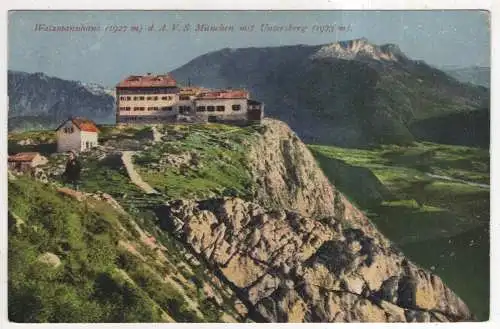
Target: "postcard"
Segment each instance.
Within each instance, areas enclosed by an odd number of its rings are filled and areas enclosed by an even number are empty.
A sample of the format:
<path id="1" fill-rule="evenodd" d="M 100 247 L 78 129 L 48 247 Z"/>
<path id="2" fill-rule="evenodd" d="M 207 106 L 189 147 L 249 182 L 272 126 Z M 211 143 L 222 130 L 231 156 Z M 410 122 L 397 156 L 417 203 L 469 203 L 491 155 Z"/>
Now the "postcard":
<path id="1" fill-rule="evenodd" d="M 357 10 L 260 11 L 130 10 L 11 10 L 8 15 L 8 320 L 15 323 L 119 323 L 214 322 L 218 323 L 309 322 L 486 322 L 490 316 L 490 12 L 479 10 L 403 10 L 381 11 Z"/>

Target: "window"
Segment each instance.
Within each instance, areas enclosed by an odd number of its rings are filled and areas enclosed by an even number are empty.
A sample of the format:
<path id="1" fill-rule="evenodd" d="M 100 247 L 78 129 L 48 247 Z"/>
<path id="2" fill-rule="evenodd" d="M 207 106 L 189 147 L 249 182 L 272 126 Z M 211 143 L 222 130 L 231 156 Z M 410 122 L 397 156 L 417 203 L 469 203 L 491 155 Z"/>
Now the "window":
<path id="1" fill-rule="evenodd" d="M 224 112 L 225 110 L 225 106 L 221 105 L 223 106 L 218 106 L 217 105 L 216 110 L 220 112 Z"/>
<path id="2" fill-rule="evenodd" d="M 205 106 L 198 106 L 197 109 L 198 112 L 204 112 L 205 110 Z"/>
<path id="3" fill-rule="evenodd" d="M 134 107 L 133 109 L 134 111 L 138 111 L 141 109 L 138 107 Z"/>
<path id="4" fill-rule="evenodd" d="M 233 111 L 237 111 L 241 110 L 241 105 L 237 104 L 233 104 L 235 105 L 232 105 L 232 109 Z"/>
<path id="5" fill-rule="evenodd" d="M 214 110 L 215 112 L 215 107 L 213 106 L 207 106 L 207 111 L 213 112 Z"/>
<path id="6" fill-rule="evenodd" d="M 158 96 L 154 96 L 153 98 L 154 100 L 158 100 Z"/>
<path id="7" fill-rule="evenodd" d="M 133 99 L 133 100 L 137 100 L 140 98 L 138 96 L 134 96 Z"/>
<path id="8" fill-rule="evenodd" d="M 166 96 L 162 96 L 162 98 L 160 99 L 164 100 L 168 100 L 168 97 Z"/>
<path id="9" fill-rule="evenodd" d="M 179 98 L 181 100 L 189 100 L 190 99 L 189 96 L 185 95 L 180 95 Z"/>
<path id="10" fill-rule="evenodd" d="M 172 107 L 162 107 L 162 110 L 165 111 L 172 111 Z"/>
<path id="11" fill-rule="evenodd" d="M 63 129 L 64 133 L 71 134 L 75 131 L 74 130 L 73 127 L 67 127 Z"/>
<path id="12" fill-rule="evenodd" d="M 140 96 L 139 99 L 139 100 L 143 100 L 146 98 L 144 96 Z"/>
<path id="13" fill-rule="evenodd" d="M 152 100 L 153 97 L 149 96 L 145 99 L 150 100 Z"/>
<path id="14" fill-rule="evenodd" d="M 90 144 L 87 140 L 86 145 L 86 149 L 89 149 L 90 148 Z"/>
<path id="15" fill-rule="evenodd" d="M 129 97 L 128 95 L 126 98 L 127 101 L 130 101 L 131 99 L 130 95 Z"/>
<path id="16" fill-rule="evenodd" d="M 154 107 L 148 107 L 147 110 L 150 111 L 154 110 Z"/>

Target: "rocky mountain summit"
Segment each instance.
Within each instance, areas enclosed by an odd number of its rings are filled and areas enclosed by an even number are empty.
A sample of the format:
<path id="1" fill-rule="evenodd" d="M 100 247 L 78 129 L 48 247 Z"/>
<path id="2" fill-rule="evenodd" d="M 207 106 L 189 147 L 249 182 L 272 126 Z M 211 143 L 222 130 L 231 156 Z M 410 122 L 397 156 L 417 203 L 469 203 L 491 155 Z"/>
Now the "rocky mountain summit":
<path id="1" fill-rule="evenodd" d="M 364 60 L 389 61 L 409 60 L 405 54 L 401 51 L 397 45 L 393 44 L 375 45 L 371 43 L 365 38 L 358 39 L 350 40 L 324 45 L 309 58 L 313 59 L 336 58 L 347 60 Z"/>

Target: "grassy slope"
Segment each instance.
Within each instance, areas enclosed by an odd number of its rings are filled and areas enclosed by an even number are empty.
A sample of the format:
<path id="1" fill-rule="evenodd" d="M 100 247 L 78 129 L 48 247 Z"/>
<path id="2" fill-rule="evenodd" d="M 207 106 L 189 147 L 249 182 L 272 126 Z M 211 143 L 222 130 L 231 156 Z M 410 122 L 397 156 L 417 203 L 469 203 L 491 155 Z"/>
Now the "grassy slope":
<path id="1" fill-rule="evenodd" d="M 177 242 L 168 236 L 155 229 L 154 219 L 145 211 L 133 211 L 137 223 L 147 230 L 167 247 L 168 262 L 159 262 L 156 253 L 143 244 L 129 217 L 119 214 L 108 205 L 97 200 L 82 203 L 58 194 L 55 189 L 27 178 L 19 178 L 9 182 L 9 319 L 16 322 L 163 322 L 167 321 L 192 322 L 220 321 L 221 310 L 208 300 L 201 289 L 207 277 L 202 263 L 197 267 L 189 267 Z M 61 267 L 53 268 L 39 263 L 35 258 L 46 252 L 50 252 L 59 256 L 62 262 Z M 120 241 L 128 241 L 142 257 L 138 257 L 121 247 Z M 186 298 L 196 301 L 202 314 L 195 312 Z M 173 284 L 162 279 L 165 273 L 177 283 Z M 231 303 L 226 301 L 227 311 L 234 315 Z"/>
<path id="2" fill-rule="evenodd" d="M 480 319 L 488 319 L 489 309 L 489 189 L 432 178 L 425 174 L 429 173 L 448 176 L 459 179 L 489 184 L 489 152 L 481 149 L 425 143 L 416 143 L 409 147 L 385 146 L 370 150 L 344 149 L 335 147 L 314 145 L 309 146 L 327 176 L 334 182 L 339 181 L 343 184 L 336 184 L 353 202 L 360 205 L 386 236 L 397 243 L 410 258 L 441 276 L 450 287 L 462 297 Z M 343 177 L 349 175 L 348 168 L 341 171 L 337 170 L 339 158 L 347 166 L 366 168 L 372 171 L 378 180 L 374 184 L 373 179 L 347 180 Z M 384 201 L 355 191 L 367 184 L 377 187 L 380 182 L 389 192 L 379 193 L 385 196 Z"/>
<path id="3" fill-rule="evenodd" d="M 190 197 L 203 198 L 212 195 L 236 195 L 243 197 L 252 195 L 252 184 L 245 158 L 248 144 L 255 132 L 253 127 L 242 128 L 216 124 L 211 125 L 187 125 L 165 126 L 158 129 L 172 138 L 136 154 L 134 160 L 136 167 L 143 179 L 170 199 L 174 199 Z M 159 168 L 153 168 L 150 164 L 158 164 L 164 158 L 164 154 L 175 155 L 182 155 L 189 153 L 195 158 L 188 164 L 178 166 L 169 164 Z"/>
<path id="4" fill-rule="evenodd" d="M 23 248 L 16 245 L 29 246 L 37 243 L 23 237 L 19 231 L 9 231 L 9 242 L 12 246 L 9 253 L 19 266 L 9 263 L 11 267 L 10 278 L 20 277 L 15 284 L 19 286 L 20 292 L 11 290 L 9 301 L 15 309 L 18 304 L 25 303 L 27 298 L 39 302 L 32 312 L 16 313 L 9 314 L 13 321 L 53 322 L 70 321 L 85 322 L 90 321 L 99 322 L 164 321 L 169 319 L 168 314 L 176 321 L 202 322 L 220 321 L 223 314 L 237 318 L 231 297 L 222 293 L 224 304 L 222 309 L 213 305 L 200 289 L 209 277 L 203 264 L 193 267 L 185 259 L 183 248 L 167 233 L 157 229 L 157 217 L 148 209 L 152 206 L 162 204 L 169 199 L 209 193 L 248 195 L 250 191 L 250 180 L 243 161 L 245 140 L 254 132 L 253 128 L 203 126 L 193 127 L 197 136 L 165 144 L 187 150 L 202 150 L 200 159 L 203 165 L 200 176 L 178 172 L 144 174 L 156 184 L 164 184 L 168 187 L 163 196 L 147 196 L 131 183 L 118 155 L 110 155 L 100 160 L 96 154 L 82 154 L 80 158 L 83 166 L 81 189 L 86 192 L 102 191 L 113 196 L 135 217 L 135 221 L 168 248 L 167 255 L 169 263 L 163 268 L 152 268 L 146 264 L 156 263 L 152 258 L 144 262 L 117 248 L 116 225 L 122 219 L 107 206 L 94 216 L 109 216 L 114 226 L 102 234 L 110 240 L 110 257 L 106 262 L 108 267 L 94 269 L 99 277 L 77 269 L 73 271 L 86 282 L 86 290 L 82 290 L 74 283 L 58 276 L 38 276 L 31 280 L 26 280 L 25 273 L 35 273 L 35 256 L 47 251 L 60 255 L 59 239 L 65 243 L 67 239 L 63 231 L 44 233 L 43 241 L 55 241 L 51 247 L 29 248 L 29 254 L 24 254 Z M 52 188 L 45 192 L 46 186 L 23 178 L 9 183 L 9 209 L 26 222 L 33 222 L 38 226 L 36 214 L 41 205 L 48 205 L 57 212 L 57 221 L 61 222 L 75 213 L 74 217 L 80 231 L 82 223 L 90 224 L 89 230 L 93 230 L 94 221 L 88 221 L 86 210 L 77 202 L 60 196 Z M 51 154 L 55 149 L 53 134 L 49 130 L 9 135 L 9 152 L 38 151 L 48 156 L 50 168 L 65 164 L 65 154 Z M 47 287 L 55 285 L 55 279 L 67 290 L 80 310 L 74 317 L 57 304 L 67 302 L 55 300 L 55 306 L 46 301 L 53 296 L 34 287 Z M 136 127 L 121 129 L 101 127 L 101 142 L 110 141 L 137 140 L 151 133 L 150 128 Z M 101 277 L 107 285 L 116 286 L 121 291 L 105 293 L 116 294 L 117 302 L 112 311 L 106 311 L 105 301 L 85 302 L 96 298 L 94 293 L 96 282 Z M 86 240 L 80 244 L 79 250 L 69 250 L 70 256 L 85 260 L 80 251 L 92 248 Z M 125 312 L 128 317 L 121 319 L 117 313 L 120 309 L 127 310 L 126 304 L 121 304 L 120 299 L 133 298 L 132 309 Z M 184 291 L 180 291 L 170 284 L 161 281 L 160 273 L 167 273 Z M 191 309 L 185 299 L 186 295 L 198 305 L 202 317 Z M 155 155 L 152 147 L 151 152 L 139 153 L 137 168 L 141 171 L 140 159 Z M 121 276 L 121 269 L 136 283 L 129 287 Z M 16 143 L 27 138 L 34 140 L 39 145 L 20 145 Z M 50 214 L 45 216 L 49 224 L 53 219 Z M 63 257 L 64 268 L 61 272 L 68 271 Z M 61 184 L 60 177 L 51 177 Z M 158 310 L 156 314 L 145 310 Z M 140 252 L 148 255 L 147 249 Z M 133 233 L 133 228 L 128 226 L 129 231 Z M 122 221 L 122 225 L 127 225 L 127 221 Z M 141 287 L 134 293 L 136 286 Z"/>

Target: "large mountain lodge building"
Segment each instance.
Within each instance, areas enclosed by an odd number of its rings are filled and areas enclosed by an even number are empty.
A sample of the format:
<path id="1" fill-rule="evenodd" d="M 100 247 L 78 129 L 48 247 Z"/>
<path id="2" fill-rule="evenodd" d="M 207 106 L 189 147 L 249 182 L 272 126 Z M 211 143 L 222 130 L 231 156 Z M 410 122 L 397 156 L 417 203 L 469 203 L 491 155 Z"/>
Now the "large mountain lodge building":
<path id="1" fill-rule="evenodd" d="M 130 76 L 116 85 L 116 124 L 141 123 L 190 122 L 212 122 L 245 123 L 253 121 L 259 121 L 263 118 L 264 106 L 261 102 L 250 99 L 249 91 L 237 89 L 213 90 L 197 87 L 179 87 L 175 79 L 168 74 L 164 75 L 154 75 L 148 74 L 144 76 Z"/>

